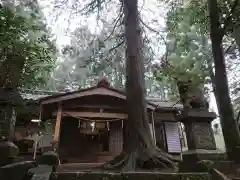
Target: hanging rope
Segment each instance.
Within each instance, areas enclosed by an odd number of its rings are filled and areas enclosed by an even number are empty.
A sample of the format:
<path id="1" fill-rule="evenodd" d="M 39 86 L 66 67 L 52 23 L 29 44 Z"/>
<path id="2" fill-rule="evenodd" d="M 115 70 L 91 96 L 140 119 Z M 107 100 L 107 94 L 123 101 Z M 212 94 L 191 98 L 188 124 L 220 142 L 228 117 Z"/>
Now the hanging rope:
<path id="1" fill-rule="evenodd" d="M 85 118 L 77 116 L 73 116 L 65 112 L 62 113 L 64 114 L 77 119 L 79 120 L 86 121 L 90 121 L 95 122 L 97 121 L 89 118 Z M 114 118 L 113 119 L 103 120 L 108 122 L 109 121 L 114 121 L 123 120 L 119 118 Z M 99 120 L 100 122 L 102 121 L 100 120 Z"/>

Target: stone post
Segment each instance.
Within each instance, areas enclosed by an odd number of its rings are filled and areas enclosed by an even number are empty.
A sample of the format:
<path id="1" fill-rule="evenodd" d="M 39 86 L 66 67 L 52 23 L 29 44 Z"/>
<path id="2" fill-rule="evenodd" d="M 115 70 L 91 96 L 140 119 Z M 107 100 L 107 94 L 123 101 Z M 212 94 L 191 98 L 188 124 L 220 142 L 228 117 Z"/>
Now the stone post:
<path id="1" fill-rule="evenodd" d="M 194 167 L 195 164 L 201 160 L 210 160 L 219 159 L 219 156 L 223 154 L 221 152 L 216 149 L 216 145 L 215 140 L 211 126 L 211 122 L 216 118 L 216 114 L 214 112 L 210 112 L 206 110 L 196 109 L 189 109 L 191 110 L 183 111 L 179 117 L 179 120 L 184 124 L 187 138 L 188 150 L 182 153 L 183 162 L 181 166 L 180 165 L 180 170 L 185 171 L 195 171 L 197 167 Z"/>
<path id="2" fill-rule="evenodd" d="M 19 150 L 17 146 L 13 143 L 9 141 L 6 140 L 8 139 L 0 139 L 0 167 L 3 166 L 13 163 L 17 160 L 17 156 L 19 152 Z"/>

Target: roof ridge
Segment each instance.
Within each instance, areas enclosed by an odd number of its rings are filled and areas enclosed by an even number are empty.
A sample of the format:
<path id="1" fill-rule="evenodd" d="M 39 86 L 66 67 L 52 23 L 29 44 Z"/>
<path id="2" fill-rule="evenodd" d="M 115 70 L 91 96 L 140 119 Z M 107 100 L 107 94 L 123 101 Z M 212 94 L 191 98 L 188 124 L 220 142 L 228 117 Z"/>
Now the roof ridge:
<path id="1" fill-rule="evenodd" d="M 169 102 L 170 100 L 163 99 L 159 98 L 150 97 L 146 97 L 147 100 L 154 101 L 154 100 L 164 102 Z"/>

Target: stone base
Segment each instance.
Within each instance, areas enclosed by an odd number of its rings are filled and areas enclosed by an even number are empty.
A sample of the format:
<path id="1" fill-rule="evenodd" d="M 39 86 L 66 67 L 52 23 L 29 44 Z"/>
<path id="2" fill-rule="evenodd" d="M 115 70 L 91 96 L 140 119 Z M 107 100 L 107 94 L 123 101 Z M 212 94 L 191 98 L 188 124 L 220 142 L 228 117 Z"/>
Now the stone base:
<path id="1" fill-rule="evenodd" d="M 137 180 L 135 179 L 142 180 L 193 180 L 207 180 L 211 179 L 209 173 L 182 173 L 160 172 L 159 171 L 153 172 L 149 171 L 123 172 L 103 171 L 96 171 L 90 170 L 92 171 L 78 172 L 70 172 L 72 173 L 66 172 L 53 172 L 51 180 L 73 180 L 77 179 L 86 180 L 108 179 L 109 180 Z"/>
<path id="2" fill-rule="evenodd" d="M 221 152 L 222 151 L 216 150 L 209 150 L 200 149 L 196 150 L 189 150 L 185 152 L 182 153 L 183 162 L 180 165 L 180 171 L 183 172 L 199 172 L 199 167 L 197 164 L 199 161 L 204 160 L 216 161 L 217 160 L 225 160 L 226 158 L 226 154 Z"/>
<path id="3" fill-rule="evenodd" d="M 189 150 L 182 153 L 183 158 L 183 162 L 185 160 L 189 160 L 189 158 L 196 161 L 205 160 L 226 160 L 226 154 L 219 150 L 208 150 L 202 149 L 198 149 L 196 150 Z"/>
<path id="4" fill-rule="evenodd" d="M 240 146 L 236 146 L 234 150 L 234 154 L 233 152 L 234 156 L 233 157 L 229 157 L 229 159 L 235 162 L 235 163 L 240 164 L 240 155 L 239 157 L 240 151 Z"/>
<path id="5" fill-rule="evenodd" d="M 200 149 L 215 150 L 216 148 L 215 138 L 214 137 L 211 125 L 211 121 L 216 117 L 215 113 L 206 111 L 207 110 L 191 110 L 187 111 L 183 111 L 183 112 L 180 117 L 181 117 L 180 121 L 184 123 L 187 140 L 188 148 L 191 149 L 195 150 L 196 149 Z"/>
<path id="6" fill-rule="evenodd" d="M 60 162 L 58 154 L 52 151 L 48 151 L 50 152 L 46 152 L 43 154 L 37 159 L 37 163 L 39 164 L 43 164 L 48 165 L 55 166 L 59 165 Z"/>
<path id="7" fill-rule="evenodd" d="M 213 121 L 216 117 L 216 113 L 207 111 L 206 110 L 196 109 L 193 109 L 189 110 L 182 111 L 182 113 L 177 117 L 179 121 L 183 122 L 183 123 L 187 122 L 191 122 L 192 120 L 196 121 L 205 122 L 209 122 Z"/>
<path id="8" fill-rule="evenodd" d="M 19 150 L 17 146 L 13 143 L 9 141 L 0 141 L 0 157 L 1 161 L 0 162 L 0 166 L 2 166 L 13 163 L 15 160 L 19 152 Z"/>

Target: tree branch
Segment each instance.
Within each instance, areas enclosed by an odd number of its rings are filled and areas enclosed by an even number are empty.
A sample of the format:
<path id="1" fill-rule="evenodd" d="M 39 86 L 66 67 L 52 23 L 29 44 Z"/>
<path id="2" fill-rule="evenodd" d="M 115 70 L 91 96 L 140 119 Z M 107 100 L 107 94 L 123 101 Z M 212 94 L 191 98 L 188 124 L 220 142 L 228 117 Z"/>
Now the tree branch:
<path id="1" fill-rule="evenodd" d="M 237 115 L 236 121 L 237 121 L 239 127 L 240 123 L 240 110 Z"/>
<path id="2" fill-rule="evenodd" d="M 119 22 L 120 22 L 119 26 L 120 25 L 123 23 L 121 21 L 123 17 L 123 4 L 121 1 L 121 6 L 119 10 L 119 13 L 117 17 L 113 22 L 114 26 L 112 30 L 105 40 L 104 41 L 108 40 L 113 34 L 114 33 L 117 26 Z"/>
<path id="3" fill-rule="evenodd" d="M 90 11 L 93 11 L 99 8 L 99 5 L 101 5 L 101 2 L 98 0 L 92 0 L 92 1 L 85 6 L 85 7 L 80 10 L 80 12 L 84 13 L 84 11 L 87 15 Z"/>
<path id="4" fill-rule="evenodd" d="M 122 41 L 121 41 L 115 46 L 110 49 L 109 52 L 111 52 L 119 47 L 123 44 L 124 44 L 125 40 L 124 38 Z"/>
<path id="5" fill-rule="evenodd" d="M 228 27 L 230 23 L 232 18 L 233 18 L 234 11 L 235 11 L 237 6 L 239 2 L 239 0 L 235 0 L 231 8 L 230 12 L 228 16 L 225 20 L 223 26 L 224 24 L 223 31 L 223 36 L 225 34 L 226 30 Z"/>
<path id="6" fill-rule="evenodd" d="M 144 22 L 141 18 L 139 18 L 141 23 L 148 29 L 151 31 L 156 33 L 160 36 L 164 43 L 166 47 L 166 58 L 168 55 L 168 45 L 165 39 L 160 33 L 159 31 L 149 26 L 145 23 Z"/>
<path id="7" fill-rule="evenodd" d="M 224 52 L 224 54 L 227 54 L 232 47 L 235 42 L 235 40 L 233 40 L 229 46 Z"/>

